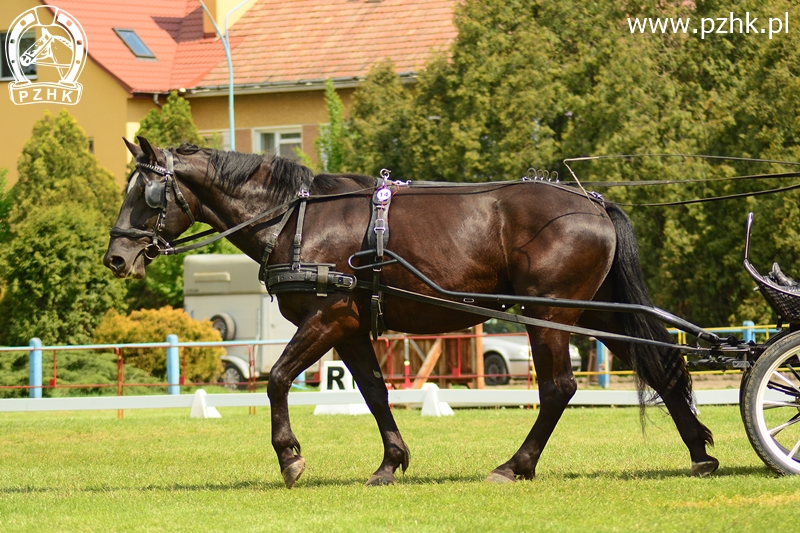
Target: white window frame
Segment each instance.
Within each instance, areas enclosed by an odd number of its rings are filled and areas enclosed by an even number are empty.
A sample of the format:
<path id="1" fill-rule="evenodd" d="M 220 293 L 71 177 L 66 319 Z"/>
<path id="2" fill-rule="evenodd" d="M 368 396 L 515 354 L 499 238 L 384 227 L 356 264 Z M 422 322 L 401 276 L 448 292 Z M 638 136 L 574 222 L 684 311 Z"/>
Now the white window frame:
<path id="1" fill-rule="evenodd" d="M 275 134 L 276 153 L 280 154 L 280 146 L 284 144 L 299 144 L 302 151 L 303 144 L 302 125 L 292 125 L 294 126 L 254 128 L 252 131 L 252 145 L 254 153 L 264 153 L 261 135 L 265 133 Z M 299 138 L 295 137 L 287 139 L 283 139 L 283 135 L 299 135 Z"/>

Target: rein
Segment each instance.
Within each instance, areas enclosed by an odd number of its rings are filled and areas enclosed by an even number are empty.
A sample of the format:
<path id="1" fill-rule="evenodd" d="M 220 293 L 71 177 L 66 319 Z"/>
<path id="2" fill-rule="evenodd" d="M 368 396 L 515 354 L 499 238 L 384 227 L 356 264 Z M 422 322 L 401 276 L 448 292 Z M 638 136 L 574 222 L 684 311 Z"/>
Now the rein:
<path id="1" fill-rule="evenodd" d="M 564 159 L 563 163 L 575 179 L 575 182 L 561 182 L 570 185 L 578 185 L 583 190 L 584 185 L 591 187 L 633 187 L 712 182 L 787 178 L 800 177 L 800 172 L 791 172 L 712 178 L 706 178 L 682 180 L 653 180 L 630 182 L 580 182 L 568 162 L 593 161 L 611 159 L 628 159 L 648 157 L 655 157 L 664 158 L 673 157 L 765 163 L 793 166 L 800 166 L 800 162 L 727 156 L 721 156 L 689 154 L 612 154 L 614 155 L 590 156 Z M 618 206 L 633 207 L 656 207 L 677 206 L 728 200 L 778 193 L 800 188 L 800 184 L 759 191 L 741 193 L 705 198 L 669 202 L 647 203 L 623 203 L 615 202 Z"/>

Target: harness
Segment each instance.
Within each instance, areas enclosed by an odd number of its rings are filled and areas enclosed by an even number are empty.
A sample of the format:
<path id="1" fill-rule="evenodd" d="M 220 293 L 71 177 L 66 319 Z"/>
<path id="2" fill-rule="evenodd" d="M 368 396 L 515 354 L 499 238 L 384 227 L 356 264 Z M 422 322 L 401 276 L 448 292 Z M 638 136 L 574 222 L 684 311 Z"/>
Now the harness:
<path id="1" fill-rule="evenodd" d="M 722 340 L 717 336 L 660 309 L 643 305 L 459 292 L 443 289 L 398 255 L 386 248 L 389 236 L 388 216 L 392 198 L 399 188 L 473 187 L 477 184 L 444 184 L 433 182 L 403 182 L 390 180 L 388 171 L 383 171 L 375 186 L 359 190 L 312 197 L 307 190 L 301 189 L 295 198 L 264 211 L 214 236 L 190 245 L 181 245 L 187 242 L 200 239 L 214 233 L 213 229 L 168 243 L 161 235 L 171 195 L 194 224 L 195 218 L 175 181 L 172 153 L 165 151 L 165 167 L 147 163 L 137 163 L 129 182 L 129 191 L 140 173 L 145 184 L 144 198 L 148 206 L 159 211 L 153 230 L 113 227 L 110 232 L 112 237 L 150 238 L 151 242 L 142 252 L 151 260 L 160 255 L 174 255 L 210 244 L 262 219 L 282 217 L 268 234 L 259 275 L 271 295 L 289 292 L 314 292 L 322 298 L 332 291 L 371 290 L 371 327 L 373 337 L 377 337 L 385 328 L 382 309 L 383 295 L 388 294 L 457 311 L 578 334 L 663 347 L 677 347 L 673 344 L 599 331 L 498 311 L 475 304 L 480 301 L 505 305 L 515 303 L 561 307 L 647 313 L 714 345 L 710 348 L 680 346 L 696 353 L 715 353 L 720 350 L 736 351 L 739 346 L 721 347 Z M 359 281 L 356 276 L 334 271 L 334 263 L 303 263 L 301 259 L 302 232 L 307 204 L 312 200 L 360 195 L 367 191 L 372 191 L 370 223 L 365 236 L 367 247 L 348 258 L 348 266 L 357 272 L 372 270 L 372 281 Z M 395 263 L 412 274 L 436 292 L 448 299 L 412 292 L 379 283 L 382 267 Z M 297 225 L 292 245 L 291 262 L 273 265 L 267 264 L 279 236 L 296 209 Z M 483 184 L 486 189 L 505 187 L 533 179 Z M 150 180 L 140 169 L 145 169 L 162 176 L 164 180 Z M 582 196 L 586 194 L 556 183 L 546 184 Z M 595 203 L 602 203 L 602 199 L 589 197 Z"/>
<path id="2" fill-rule="evenodd" d="M 267 263 L 279 236 L 297 204 L 291 206 L 268 235 L 259 273 L 259 277 L 271 295 L 288 292 L 311 291 L 322 297 L 327 296 L 329 290 L 353 290 L 359 284 L 355 276 L 334 271 L 335 263 L 302 263 L 301 258 L 302 235 L 306 208 L 310 194 L 302 188 L 298 195 L 298 210 L 296 230 L 292 246 L 292 262 L 267 266 Z M 371 199 L 371 215 L 365 239 L 373 261 L 373 279 L 371 285 L 372 293 L 370 307 L 372 336 L 376 339 L 386 328 L 384 323 L 382 306 L 383 296 L 380 283 L 380 277 L 384 260 L 384 254 L 389 236 L 388 215 L 392 197 L 402 183 L 389 180 L 390 171 L 383 169 Z"/>

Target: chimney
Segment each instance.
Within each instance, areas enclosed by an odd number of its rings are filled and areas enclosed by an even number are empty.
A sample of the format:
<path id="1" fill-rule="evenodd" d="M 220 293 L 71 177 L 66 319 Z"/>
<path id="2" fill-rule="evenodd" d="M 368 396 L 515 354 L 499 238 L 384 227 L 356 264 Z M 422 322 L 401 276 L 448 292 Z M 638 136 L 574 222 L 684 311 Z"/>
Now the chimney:
<path id="1" fill-rule="evenodd" d="M 241 4 L 243 0 L 203 0 L 208 10 L 214 18 L 217 25 L 222 32 L 225 32 L 224 24 L 226 15 L 234 8 Z M 255 4 L 257 0 L 250 0 L 243 6 L 228 16 L 228 26 L 231 27 Z M 215 36 L 216 34 L 213 25 L 204 11 L 203 24 L 203 31 L 206 36 Z"/>

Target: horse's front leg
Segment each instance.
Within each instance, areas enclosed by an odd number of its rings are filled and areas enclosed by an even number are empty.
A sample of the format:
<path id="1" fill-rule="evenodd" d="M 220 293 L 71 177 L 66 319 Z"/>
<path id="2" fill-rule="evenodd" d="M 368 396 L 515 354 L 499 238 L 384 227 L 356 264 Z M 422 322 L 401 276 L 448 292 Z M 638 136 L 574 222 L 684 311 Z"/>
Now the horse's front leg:
<path id="1" fill-rule="evenodd" d="M 395 484 L 396 480 L 393 472 L 401 465 L 404 473 L 409 464 L 409 453 L 389 408 L 388 394 L 375 353 L 367 332 L 349 338 L 336 346 L 336 350 L 351 372 L 365 400 L 377 423 L 382 438 L 384 449 L 383 461 L 367 482 L 367 486 Z"/>
<path id="2" fill-rule="evenodd" d="M 324 320 L 325 313 L 320 312 L 312 315 L 299 326 L 297 331 L 271 370 L 267 390 L 271 406 L 272 444 L 277 455 L 282 476 L 288 489 L 292 487 L 305 469 L 305 461 L 301 454 L 301 448 L 299 442 L 291 429 L 288 405 L 288 394 L 294 379 L 352 331 L 352 327 L 348 327 L 347 320 L 341 319 L 328 322 Z"/>

